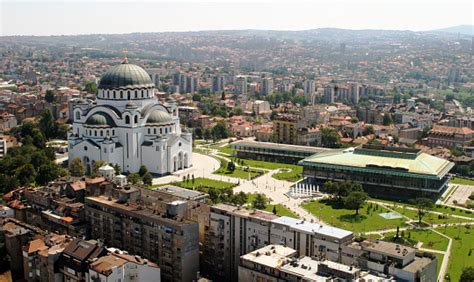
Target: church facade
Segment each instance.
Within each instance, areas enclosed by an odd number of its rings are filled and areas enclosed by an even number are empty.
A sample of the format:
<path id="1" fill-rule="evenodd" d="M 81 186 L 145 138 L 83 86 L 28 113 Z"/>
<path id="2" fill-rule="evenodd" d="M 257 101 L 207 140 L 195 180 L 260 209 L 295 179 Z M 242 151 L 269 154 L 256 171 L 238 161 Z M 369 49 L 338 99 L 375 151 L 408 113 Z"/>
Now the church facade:
<path id="1" fill-rule="evenodd" d="M 69 154 L 69 161 L 79 157 L 89 172 L 92 168 L 93 161 L 102 160 L 113 165 L 118 164 L 124 173 L 130 173 L 137 172 L 141 165 L 145 165 L 151 173 L 158 175 L 165 175 L 192 166 L 192 134 L 181 130 L 177 106 L 172 98 L 163 103 L 157 100 L 154 93 L 154 85 L 146 71 L 137 65 L 131 64 L 125 59 L 123 63 L 113 67 L 104 74 L 99 82 L 96 102 L 90 102 L 83 100 L 76 103 L 73 109 L 73 117 L 72 130 L 68 136 Z"/>

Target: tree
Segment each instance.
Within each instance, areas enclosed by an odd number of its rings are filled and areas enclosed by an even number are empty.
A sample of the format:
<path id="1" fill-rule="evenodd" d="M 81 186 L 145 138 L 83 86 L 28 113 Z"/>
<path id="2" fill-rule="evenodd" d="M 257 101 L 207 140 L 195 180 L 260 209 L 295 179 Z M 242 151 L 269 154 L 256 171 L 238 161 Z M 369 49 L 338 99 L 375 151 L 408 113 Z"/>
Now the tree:
<path id="1" fill-rule="evenodd" d="M 45 185 L 49 182 L 52 181 L 57 178 L 61 175 L 61 171 L 60 167 L 56 164 L 52 162 L 48 162 L 39 166 L 38 173 L 36 178 L 36 182 L 40 185 Z"/>
<path id="2" fill-rule="evenodd" d="M 364 131 L 364 135 L 368 135 L 376 133 L 375 132 L 373 126 L 369 125 L 367 126 L 366 126 Z"/>
<path id="3" fill-rule="evenodd" d="M 19 184 L 23 186 L 28 185 L 34 183 L 36 176 L 36 171 L 32 164 L 29 164 L 29 163 L 17 168 L 15 175 L 18 180 Z"/>
<path id="4" fill-rule="evenodd" d="M 193 101 L 197 101 L 197 102 L 201 101 L 201 95 L 196 93 L 197 94 L 193 94 L 192 99 Z"/>
<path id="5" fill-rule="evenodd" d="M 467 267 L 465 268 L 464 268 L 460 278 L 460 282 L 470 282 L 474 281 L 474 267 Z"/>
<path id="6" fill-rule="evenodd" d="M 38 126 L 47 139 L 53 138 L 57 135 L 56 134 L 57 125 L 52 114 L 51 110 L 47 109 L 40 114 L 38 125 Z"/>
<path id="7" fill-rule="evenodd" d="M 92 94 L 97 94 L 98 92 L 98 90 L 97 85 L 95 81 L 87 81 L 85 84 L 84 91 L 85 91 Z"/>
<path id="8" fill-rule="evenodd" d="M 152 185 L 153 178 L 150 172 L 147 171 L 144 175 L 143 174 L 142 180 L 145 185 Z"/>
<path id="9" fill-rule="evenodd" d="M 356 192 L 351 192 L 344 198 L 343 202 L 346 209 L 355 210 L 357 216 L 359 210 L 364 204 L 368 198 L 368 197 L 367 193 L 358 191 L 354 191 Z"/>
<path id="10" fill-rule="evenodd" d="M 140 183 L 141 181 L 140 175 L 137 173 L 130 173 L 127 177 L 128 182 L 134 185 Z"/>
<path id="11" fill-rule="evenodd" d="M 117 175 L 120 175 L 121 173 L 121 168 L 118 164 L 114 164 L 113 167 L 115 171 L 116 176 Z"/>
<path id="12" fill-rule="evenodd" d="M 229 132 L 224 122 L 219 122 L 212 128 L 211 133 L 213 139 L 217 140 L 221 139 L 226 138 L 229 136 Z"/>
<path id="13" fill-rule="evenodd" d="M 54 94 L 53 90 L 46 90 L 45 96 L 45 100 L 50 103 L 52 103 L 53 102 L 55 97 Z"/>
<path id="14" fill-rule="evenodd" d="M 433 207 L 433 202 L 431 199 L 427 198 L 417 198 L 411 202 L 416 206 L 418 214 L 419 224 L 421 224 L 422 219 L 426 212 Z"/>
<path id="15" fill-rule="evenodd" d="M 383 119 L 383 125 L 389 125 L 393 123 L 393 121 L 391 115 L 389 113 L 385 113 Z"/>
<path id="16" fill-rule="evenodd" d="M 227 165 L 227 170 L 232 173 L 233 172 L 235 171 L 236 167 L 234 162 L 232 161 L 230 161 Z"/>
<path id="17" fill-rule="evenodd" d="M 146 166 L 145 165 L 141 165 L 138 173 L 140 176 L 140 177 L 144 178 L 143 177 L 147 172 L 148 174 L 148 170 Z"/>
<path id="18" fill-rule="evenodd" d="M 98 175 L 98 169 L 103 166 L 106 165 L 106 162 L 102 160 L 94 160 L 92 166 L 91 176 L 95 176 L 94 177 Z"/>
<path id="19" fill-rule="evenodd" d="M 273 208 L 272 213 L 276 215 L 277 213 L 276 205 L 274 205 Z"/>
<path id="20" fill-rule="evenodd" d="M 323 146 L 331 148 L 336 148 L 340 147 L 340 137 L 336 130 L 332 128 L 322 128 L 321 131 L 321 141 Z"/>
<path id="21" fill-rule="evenodd" d="M 69 170 L 71 175 L 74 176 L 79 177 L 84 175 L 85 173 L 85 167 L 80 158 L 74 158 L 69 165 Z"/>
<path id="22" fill-rule="evenodd" d="M 203 137 L 203 131 L 201 127 L 196 127 L 195 129 L 194 127 L 193 135 L 194 133 L 193 139 L 202 139 Z"/>
<path id="23" fill-rule="evenodd" d="M 242 191 L 240 191 L 240 192 L 233 195 L 232 203 L 238 205 L 238 206 L 242 206 L 246 203 L 248 198 L 247 194 Z"/>
<path id="24" fill-rule="evenodd" d="M 255 198 L 253 202 L 252 201 L 252 205 L 254 209 L 258 209 L 262 210 L 266 208 L 266 204 L 268 203 L 268 200 L 264 194 L 258 193 L 257 193 Z"/>
<path id="25" fill-rule="evenodd" d="M 210 129 L 208 128 L 207 128 L 204 130 L 203 137 L 206 140 L 208 140 L 212 138 L 212 134 Z"/>

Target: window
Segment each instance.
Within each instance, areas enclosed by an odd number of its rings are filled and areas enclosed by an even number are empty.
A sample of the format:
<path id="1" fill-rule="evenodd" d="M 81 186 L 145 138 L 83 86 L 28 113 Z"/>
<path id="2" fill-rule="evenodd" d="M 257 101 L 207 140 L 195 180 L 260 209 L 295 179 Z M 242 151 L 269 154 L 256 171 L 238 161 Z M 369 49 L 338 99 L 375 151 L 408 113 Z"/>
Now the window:
<path id="1" fill-rule="evenodd" d="M 130 91 L 127 91 L 127 99 L 130 100 L 131 98 L 131 96 Z"/>
<path id="2" fill-rule="evenodd" d="M 128 116 L 125 116 L 125 122 L 126 124 L 130 124 L 130 116 L 126 115 Z"/>
<path id="3" fill-rule="evenodd" d="M 94 130 L 94 136 L 97 136 L 97 130 Z"/>
<path id="4" fill-rule="evenodd" d="M 151 130 L 152 129 L 148 128 L 148 134 L 151 134 Z"/>
<path id="5" fill-rule="evenodd" d="M 101 138 L 103 135 L 103 131 L 101 129 L 100 134 Z"/>
<path id="6" fill-rule="evenodd" d="M 115 131 L 113 129 L 112 131 L 112 135 L 115 135 Z"/>
<path id="7" fill-rule="evenodd" d="M 164 133 L 163 132 L 162 128 L 160 128 L 160 134 Z"/>
<path id="8" fill-rule="evenodd" d="M 121 89 L 120 92 L 120 99 L 123 99 L 123 93 Z"/>
<path id="9" fill-rule="evenodd" d="M 80 112 L 78 111 L 76 111 L 76 115 L 75 119 L 78 120 L 80 119 Z"/>
<path id="10" fill-rule="evenodd" d="M 86 146 L 84 146 L 84 151 L 87 151 L 88 149 L 88 147 Z"/>
<path id="11" fill-rule="evenodd" d="M 136 114 L 134 117 L 134 123 L 137 124 L 138 122 L 138 117 Z"/>

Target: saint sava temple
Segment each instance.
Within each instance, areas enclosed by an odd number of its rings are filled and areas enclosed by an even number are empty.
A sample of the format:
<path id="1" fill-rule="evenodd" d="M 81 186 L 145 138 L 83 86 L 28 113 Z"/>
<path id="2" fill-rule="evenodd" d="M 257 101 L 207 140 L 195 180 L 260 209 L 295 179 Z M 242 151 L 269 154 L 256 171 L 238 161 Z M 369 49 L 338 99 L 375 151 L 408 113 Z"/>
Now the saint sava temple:
<path id="1" fill-rule="evenodd" d="M 159 102 L 154 94 L 154 85 L 146 71 L 137 65 L 131 64 L 125 59 L 121 64 L 113 67 L 104 74 L 99 82 L 97 98 L 95 104 L 81 99 L 73 109 L 73 119 L 72 130 L 69 137 L 69 159 L 80 158 L 89 172 L 94 160 L 102 160 L 111 164 L 118 164 L 124 172 L 137 172 L 141 165 L 145 165 L 152 174 L 163 175 L 192 166 L 192 134 L 181 130 L 176 102 L 171 98 L 164 103 Z"/>

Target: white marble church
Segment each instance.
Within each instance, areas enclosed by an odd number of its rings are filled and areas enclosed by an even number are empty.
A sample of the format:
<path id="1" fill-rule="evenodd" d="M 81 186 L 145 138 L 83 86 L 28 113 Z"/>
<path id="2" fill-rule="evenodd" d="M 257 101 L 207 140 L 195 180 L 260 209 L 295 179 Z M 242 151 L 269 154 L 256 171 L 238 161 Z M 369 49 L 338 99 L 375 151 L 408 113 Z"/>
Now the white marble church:
<path id="1" fill-rule="evenodd" d="M 80 157 L 89 172 L 94 160 L 102 160 L 110 164 L 117 164 L 121 167 L 123 172 L 137 172 L 141 165 L 145 165 L 152 174 L 165 175 L 192 166 L 192 134 L 181 131 L 176 103 L 173 99 L 169 99 L 164 103 L 159 102 L 154 94 L 154 86 L 147 72 L 139 66 L 131 64 L 125 59 L 123 63 L 112 68 L 105 73 L 99 82 L 97 100 L 91 103 L 84 100 L 78 102 L 73 109 L 73 119 L 72 130 L 69 136 L 69 161 Z"/>

